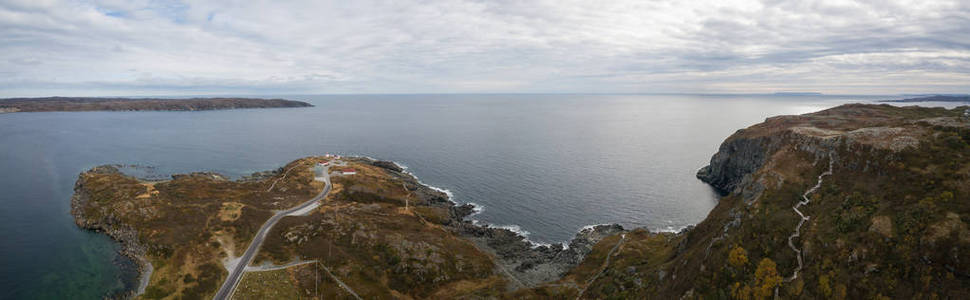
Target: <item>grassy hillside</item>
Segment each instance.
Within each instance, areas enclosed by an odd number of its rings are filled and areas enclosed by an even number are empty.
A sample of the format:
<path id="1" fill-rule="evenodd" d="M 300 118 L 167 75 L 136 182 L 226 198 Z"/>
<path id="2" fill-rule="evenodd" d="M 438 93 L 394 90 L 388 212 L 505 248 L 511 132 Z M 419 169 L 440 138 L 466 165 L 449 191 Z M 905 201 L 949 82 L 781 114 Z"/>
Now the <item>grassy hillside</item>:
<path id="1" fill-rule="evenodd" d="M 963 116 L 966 107 L 952 110 L 881 105 L 847 105 L 807 115 L 774 117 L 729 136 L 698 177 L 725 193 L 704 221 L 677 234 L 606 226 L 580 233 L 565 250 L 530 246 L 511 232 L 472 225 L 463 219 L 472 209 L 450 203 L 445 195 L 421 184 L 392 163 L 356 158 L 346 160 L 359 174 L 333 177 L 333 189 L 320 207 L 306 216 L 285 217 L 271 231 L 253 264 L 274 266 L 297 265 L 246 274 L 235 297 L 259 299 L 285 298 L 331 299 L 358 296 L 370 299 L 430 298 L 517 299 L 823 299 L 970 299 L 970 137 L 970 121 Z M 198 299 L 211 297 L 227 274 L 221 262 L 232 253 L 240 254 L 259 226 L 275 211 L 308 200 L 324 187 L 314 179 L 311 167 L 320 157 L 296 160 L 277 171 L 246 180 L 231 181 L 210 173 L 183 174 L 163 182 L 143 182 L 108 167 L 98 167 L 79 176 L 72 212 L 81 227 L 104 231 L 123 243 L 126 255 L 145 258 L 156 268 L 143 298 Z"/>
<path id="2" fill-rule="evenodd" d="M 959 117 L 964 108 L 953 110 L 863 105 L 847 105 L 808 115 L 776 117 L 730 136 L 721 151 L 733 155 L 762 155 L 766 158 L 752 172 L 738 176 L 736 188 L 727 193 L 704 221 L 683 234 L 626 234 L 626 241 L 612 256 L 613 261 L 585 292 L 584 298 L 713 298 L 764 299 L 773 297 L 815 299 L 965 299 L 970 297 L 970 155 L 970 122 Z M 828 168 L 831 160 L 832 174 L 824 177 L 820 187 L 800 209 L 809 218 L 791 244 L 801 251 L 804 266 L 796 277 L 792 277 L 798 265 L 797 252 L 787 243 L 800 219 L 793 207 Z M 715 158 L 712 162 L 730 166 L 742 164 Z M 604 260 L 602 250 L 586 260 Z M 737 149 L 737 145 L 753 145 L 751 149 Z M 759 159 L 734 159 L 751 162 Z"/>

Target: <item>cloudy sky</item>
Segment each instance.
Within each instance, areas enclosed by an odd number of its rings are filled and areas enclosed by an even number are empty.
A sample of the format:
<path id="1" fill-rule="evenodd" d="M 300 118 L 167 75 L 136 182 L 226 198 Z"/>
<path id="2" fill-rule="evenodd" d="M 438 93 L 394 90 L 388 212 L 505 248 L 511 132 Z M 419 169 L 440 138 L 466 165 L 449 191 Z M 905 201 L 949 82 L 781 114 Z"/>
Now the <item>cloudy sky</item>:
<path id="1" fill-rule="evenodd" d="M 970 93 L 970 1 L 592 1 L 329 1 L 120 1 L 0 0 L 0 96 L 371 93 L 766 93 L 781 91 L 810 91 L 847 94 Z"/>

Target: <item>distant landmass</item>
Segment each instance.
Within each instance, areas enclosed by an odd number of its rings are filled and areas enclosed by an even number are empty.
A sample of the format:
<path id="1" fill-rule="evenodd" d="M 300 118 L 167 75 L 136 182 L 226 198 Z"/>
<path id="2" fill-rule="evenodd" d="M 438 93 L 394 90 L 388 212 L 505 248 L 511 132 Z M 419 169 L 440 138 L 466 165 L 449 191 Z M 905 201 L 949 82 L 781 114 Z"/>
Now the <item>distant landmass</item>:
<path id="1" fill-rule="evenodd" d="M 281 99 L 239 98 L 201 98 L 179 99 L 145 98 L 112 98 L 90 97 L 45 97 L 43 98 L 12 98 L 0 99 L 0 113 L 23 112 L 83 111 L 190 111 L 258 108 L 310 107 L 314 106 L 305 102 Z"/>
<path id="2" fill-rule="evenodd" d="M 342 299 L 873 299 L 970 299 L 970 122 L 962 108 L 848 104 L 810 114 L 772 117 L 729 136 L 697 176 L 724 195 L 704 220 L 677 233 L 624 228 L 616 224 L 585 227 L 567 244 L 535 245 L 511 230 L 474 223 L 466 218 L 476 207 L 456 204 L 444 193 L 424 184 L 393 162 L 357 157 L 316 156 L 298 159 L 279 169 L 232 180 L 216 173 L 175 174 L 170 180 L 150 181 L 135 178 L 112 166 L 96 167 L 79 175 L 70 208 L 78 226 L 105 233 L 121 243 L 121 252 L 137 263 L 143 285 L 125 295 L 151 299 L 224 299 L 228 294 L 237 299 L 297 298 Z"/>
<path id="3" fill-rule="evenodd" d="M 932 96 L 928 96 L 912 98 L 893 100 L 884 100 L 879 102 L 944 102 L 970 102 L 970 95 L 934 95 Z"/>

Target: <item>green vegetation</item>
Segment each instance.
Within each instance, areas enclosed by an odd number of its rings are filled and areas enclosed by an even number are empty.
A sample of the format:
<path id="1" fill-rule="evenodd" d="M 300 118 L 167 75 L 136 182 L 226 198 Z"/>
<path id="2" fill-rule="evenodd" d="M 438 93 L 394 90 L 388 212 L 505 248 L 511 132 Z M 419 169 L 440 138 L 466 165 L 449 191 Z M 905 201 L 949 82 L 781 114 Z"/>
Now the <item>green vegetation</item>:
<path id="1" fill-rule="evenodd" d="M 780 146 L 768 153 L 769 161 L 751 176 L 766 188 L 756 199 L 745 201 L 742 194 L 731 194 L 723 198 L 706 220 L 684 235 L 670 236 L 665 245 L 644 254 L 629 251 L 642 236 L 633 235 L 615 259 L 615 264 L 596 282 L 602 286 L 588 290 L 585 298 L 609 298 L 615 295 L 632 298 L 657 298 L 763 299 L 775 297 L 811 299 L 882 298 L 916 299 L 943 298 L 960 299 L 970 297 L 970 187 L 970 125 L 955 118 L 962 109 L 952 110 L 850 105 L 806 116 L 774 118 L 739 133 L 730 139 L 763 138 Z M 793 282 L 784 282 L 797 266 L 797 257 L 786 242 L 800 219 L 791 208 L 828 165 L 829 153 L 835 158 L 834 172 L 801 210 L 810 217 L 794 242 L 802 251 L 805 266 Z M 854 138 L 827 139 L 789 134 L 787 129 L 796 126 L 815 126 Z M 900 136 L 909 136 L 918 140 L 914 147 L 894 147 Z M 863 134 L 848 133 L 863 127 L 901 128 L 897 130 L 870 130 Z M 651 260 L 662 261 L 653 267 L 643 269 L 642 262 Z M 602 253 L 594 252 L 586 261 L 600 260 Z M 749 262 L 759 262 L 753 269 Z"/>
<path id="2" fill-rule="evenodd" d="M 256 181 L 229 181 L 216 174 L 200 173 L 173 176 L 172 180 L 161 182 L 143 182 L 123 174 L 111 167 L 100 167 L 81 174 L 77 186 L 77 197 L 88 200 L 75 206 L 80 222 L 91 227 L 100 226 L 110 233 L 119 233 L 129 229 L 136 233 L 139 246 L 144 248 L 147 259 L 154 267 L 149 286 L 141 297 L 151 299 L 209 299 L 227 275 L 221 262 L 233 249 L 239 255 L 260 225 L 272 215 L 272 210 L 295 205 L 308 199 L 320 191 L 323 185 L 312 182 L 313 174 L 308 168 L 312 163 L 312 159 L 302 159 L 285 167 L 306 166 L 297 168 L 277 184 L 273 192 L 265 191 L 280 175 Z M 228 219 L 223 210 L 227 207 L 232 210 Z"/>
<path id="3" fill-rule="evenodd" d="M 456 234 L 449 204 L 420 192 L 406 176 L 361 160 L 350 160 L 358 175 L 333 177 L 333 189 L 319 209 L 306 216 L 283 218 L 270 232 L 256 260 L 257 264 L 312 260 L 317 262 L 282 270 L 247 274 L 237 296 L 243 298 L 348 298 L 338 279 L 364 298 L 607 299 L 890 299 L 970 299 L 970 123 L 957 117 L 962 110 L 890 107 L 886 105 L 848 105 L 808 115 L 777 117 L 734 134 L 728 141 L 751 139 L 737 155 L 763 154 L 765 159 L 749 174 L 738 174 L 738 191 L 726 194 L 703 222 L 682 233 L 655 233 L 638 228 L 600 240 L 580 263 L 553 282 L 516 290 L 490 256 Z M 322 188 L 308 168 L 318 158 L 305 158 L 285 166 L 293 171 L 270 192 L 266 189 L 283 174 L 257 180 L 230 181 L 205 173 L 178 176 L 167 182 L 145 183 L 103 167 L 81 174 L 77 194 L 84 199 L 78 223 L 91 228 L 114 230 L 134 229 L 156 271 L 143 299 L 196 299 L 210 297 L 226 275 L 220 263 L 228 251 L 240 252 L 274 209 L 290 207 L 308 199 Z M 800 218 L 792 208 L 832 162 L 832 172 L 799 210 L 809 217 L 792 243 L 800 252 L 804 264 L 796 279 L 787 282 L 798 266 L 798 256 L 788 243 Z"/>
<path id="4" fill-rule="evenodd" d="M 292 277 L 299 272 L 297 271 L 306 267 L 298 266 L 293 268 L 272 271 L 250 272 L 244 274 L 233 298 L 242 300 L 247 299 L 261 300 L 262 299 L 297 299 L 300 297 Z"/>

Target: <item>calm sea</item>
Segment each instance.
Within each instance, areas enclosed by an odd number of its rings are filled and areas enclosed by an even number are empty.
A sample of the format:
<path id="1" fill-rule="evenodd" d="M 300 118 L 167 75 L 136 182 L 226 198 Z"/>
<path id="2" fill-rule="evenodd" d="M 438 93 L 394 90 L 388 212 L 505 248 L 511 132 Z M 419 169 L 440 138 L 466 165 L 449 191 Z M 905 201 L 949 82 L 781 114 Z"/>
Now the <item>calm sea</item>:
<path id="1" fill-rule="evenodd" d="M 693 177 L 697 169 L 705 165 L 723 139 L 735 131 L 773 115 L 806 113 L 848 102 L 864 102 L 879 98 L 855 96 L 571 95 L 343 95 L 339 96 L 284 96 L 313 103 L 315 108 L 187 112 L 87 112 L 0 114 L 0 298 L 94 299 L 124 286 L 119 278 L 131 275 L 114 264 L 118 245 L 105 236 L 77 229 L 69 213 L 69 201 L 77 173 L 101 164 L 134 164 L 152 167 L 155 175 L 204 170 L 236 176 L 275 168 L 302 156 L 332 153 L 363 155 L 400 162 L 425 183 L 452 191 L 457 202 L 473 202 L 484 208 L 474 219 L 523 231 L 536 243 L 564 242 L 585 225 L 616 222 L 628 227 L 645 227 L 656 230 L 675 230 L 702 220 L 717 202 L 713 190 Z"/>

